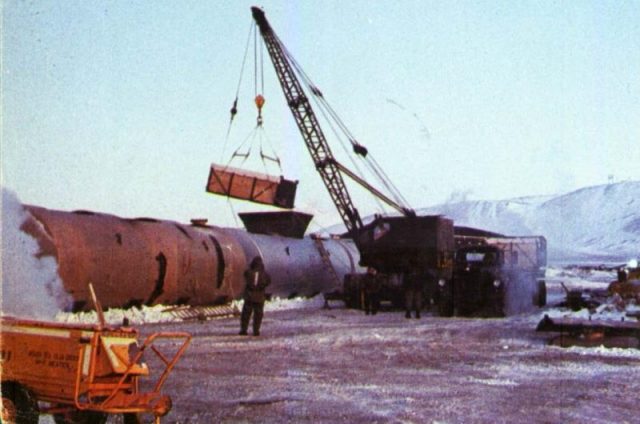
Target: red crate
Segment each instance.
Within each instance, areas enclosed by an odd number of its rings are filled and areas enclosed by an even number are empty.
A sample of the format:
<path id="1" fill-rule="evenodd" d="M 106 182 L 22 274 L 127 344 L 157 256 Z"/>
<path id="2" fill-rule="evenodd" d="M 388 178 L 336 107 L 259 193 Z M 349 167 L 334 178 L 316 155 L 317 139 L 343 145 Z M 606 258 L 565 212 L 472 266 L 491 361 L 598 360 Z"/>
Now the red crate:
<path id="1" fill-rule="evenodd" d="M 281 176 L 274 176 L 240 169 L 231 167 L 212 164 L 206 189 L 208 192 L 257 203 L 270 205 L 291 210 L 294 206 L 295 195 L 298 181 L 294 181 L 288 180 Z"/>

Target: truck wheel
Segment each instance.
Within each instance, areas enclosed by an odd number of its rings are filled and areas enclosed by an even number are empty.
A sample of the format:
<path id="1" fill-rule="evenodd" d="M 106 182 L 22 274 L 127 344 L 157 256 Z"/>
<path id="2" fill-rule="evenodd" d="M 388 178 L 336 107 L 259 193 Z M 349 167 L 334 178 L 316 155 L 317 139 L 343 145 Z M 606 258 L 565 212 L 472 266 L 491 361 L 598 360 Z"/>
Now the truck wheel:
<path id="1" fill-rule="evenodd" d="M 345 286 L 344 292 L 347 300 L 345 301 L 347 307 L 353 309 L 362 309 L 361 290 L 359 284 L 356 283 L 349 286 Z"/>
<path id="2" fill-rule="evenodd" d="M 39 419 L 39 411 L 36 399 L 31 392 L 21 385 L 14 382 L 3 382 L 1 386 L 2 397 L 1 398 L 2 404 L 0 414 L 2 423 L 21 424 L 37 424 Z"/>
<path id="3" fill-rule="evenodd" d="M 489 309 L 489 313 L 488 318 L 498 318 L 505 317 L 504 309 L 503 306 L 503 302 L 499 299 L 495 299 L 491 301 L 491 305 Z"/>
<path id="4" fill-rule="evenodd" d="M 352 293 L 345 288 L 344 293 L 344 302 L 346 307 L 350 309 L 352 309 L 355 307 L 353 297 L 353 293 Z"/>
<path id="5" fill-rule="evenodd" d="M 107 414 L 102 412 L 94 411 L 87 411 L 73 410 L 63 414 L 54 414 L 54 420 L 56 424 L 105 424 L 107 420 Z"/>
<path id="6" fill-rule="evenodd" d="M 538 281 L 538 293 L 536 305 L 539 307 L 543 307 L 546 305 L 547 301 L 547 293 L 545 281 Z"/>
<path id="7" fill-rule="evenodd" d="M 452 317 L 454 312 L 454 308 L 453 301 L 445 298 L 447 297 L 441 296 L 439 300 L 438 307 L 438 315 L 442 317 Z"/>
<path id="8" fill-rule="evenodd" d="M 404 309 L 405 307 L 405 303 L 404 298 L 402 293 L 396 293 L 391 296 L 391 303 L 394 309 Z"/>
<path id="9" fill-rule="evenodd" d="M 351 295 L 351 308 L 354 309 L 362 309 L 361 298 L 361 294 L 359 289 L 353 289 Z"/>

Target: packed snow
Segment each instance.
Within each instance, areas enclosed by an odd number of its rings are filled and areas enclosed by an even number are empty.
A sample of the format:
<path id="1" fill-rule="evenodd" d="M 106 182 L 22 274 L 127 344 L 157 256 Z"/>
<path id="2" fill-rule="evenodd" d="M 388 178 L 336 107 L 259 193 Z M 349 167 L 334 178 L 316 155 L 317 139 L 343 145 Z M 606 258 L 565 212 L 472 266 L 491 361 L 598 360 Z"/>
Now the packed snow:
<path id="1" fill-rule="evenodd" d="M 442 423 L 581 422 L 634 422 L 637 411 L 637 394 L 640 389 L 637 373 L 640 362 L 640 349 L 562 347 L 547 345 L 555 334 L 535 332 L 536 324 L 545 313 L 571 314 L 567 308 L 551 305 L 538 312 L 501 319 L 440 318 L 428 313 L 421 319 L 405 319 L 402 311 L 385 310 L 374 316 L 366 316 L 360 311 L 346 309 L 334 301 L 332 309 L 324 309 L 322 296 L 311 299 L 275 300 L 267 304 L 261 337 L 238 336 L 239 321 L 235 316 L 202 323 L 179 323 L 142 326 L 144 332 L 163 330 L 187 330 L 195 336 L 193 342 L 169 383 L 168 393 L 173 397 L 174 409 L 164 420 L 177 423 L 222 422 L 319 422 L 336 423 L 371 422 Z M 550 292 L 562 291 L 559 282 L 585 288 L 603 287 L 612 275 L 611 271 L 552 268 L 549 274 Z"/>

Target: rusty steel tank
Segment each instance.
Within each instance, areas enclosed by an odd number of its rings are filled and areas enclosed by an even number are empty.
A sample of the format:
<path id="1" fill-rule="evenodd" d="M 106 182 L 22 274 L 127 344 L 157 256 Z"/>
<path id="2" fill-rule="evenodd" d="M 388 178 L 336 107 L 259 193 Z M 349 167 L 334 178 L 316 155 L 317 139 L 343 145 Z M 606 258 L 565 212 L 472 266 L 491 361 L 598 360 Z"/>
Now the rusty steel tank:
<path id="1" fill-rule="evenodd" d="M 212 305 L 225 303 L 242 296 L 244 285 L 243 273 L 254 256 L 261 256 L 273 280 L 268 290 L 274 296 L 287 297 L 333 291 L 339 288 L 344 274 L 361 271 L 358 265 L 359 256 L 354 244 L 348 239 L 318 239 L 298 234 L 294 237 L 280 234 L 256 234 L 237 228 L 224 228 L 208 225 L 205 220 L 193 220 L 191 224 L 148 218 L 123 218 L 108 214 L 88 211 L 61 211 L 26 205 L 30 218 L 21 228 L 36 238 L 40 247 L 40 256 L 52 256 L 56 259 L 59 274 L 65 289 L 73 297 L 73 311 L 85 310 L 91 307 L 88 283 L 92 283 L 98 297 L 104 307 L 126 307 L 143 305 L 166 304 Z"/>

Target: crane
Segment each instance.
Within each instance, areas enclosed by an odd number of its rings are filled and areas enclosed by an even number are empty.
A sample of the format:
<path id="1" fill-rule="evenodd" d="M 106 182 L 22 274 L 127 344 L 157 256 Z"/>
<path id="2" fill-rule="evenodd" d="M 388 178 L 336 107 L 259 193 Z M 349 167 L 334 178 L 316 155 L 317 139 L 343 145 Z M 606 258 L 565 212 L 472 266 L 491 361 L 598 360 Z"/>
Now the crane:
<path id="1" fill-rule="evenodd" d="M 370 184 L 336 160 L 329 145 L 310 102 L 296 74 L 297 66 L 267 20 L 264 11 L 257 7 L 252 7 L 251 11 L 269 55 L 288 105 L 315 165 L 348 231 L 360 252 L 362 266 L 371 266 L 383 272 L 404 272 L 411 266 L 421 265 L 425 268 L 438 267 L 438 258 L 447 256 L 443 250 L 453 251 L 453 224 L 451 220 L 437 216 L 417 216 L 414 210 L 395 201 Z M 373 222 L 365 225 L 353 202 L 343 178 L 343 174 L 354 180 L 381 200 L 400 212 L 400 216 L 376 216 Z M 365 158 L 368 153 L 367 148 L 352 140 L 354 152 Z M 322 91 L 311 85 L 312 94 L 322 98 Z"/>

